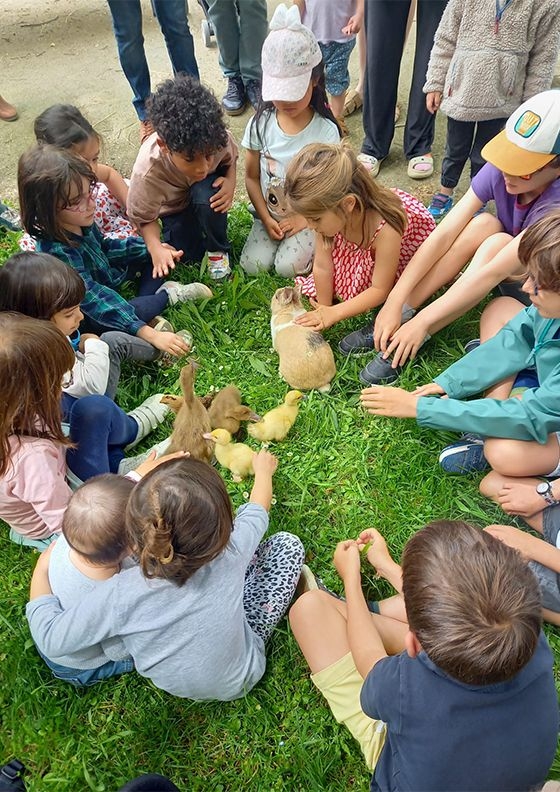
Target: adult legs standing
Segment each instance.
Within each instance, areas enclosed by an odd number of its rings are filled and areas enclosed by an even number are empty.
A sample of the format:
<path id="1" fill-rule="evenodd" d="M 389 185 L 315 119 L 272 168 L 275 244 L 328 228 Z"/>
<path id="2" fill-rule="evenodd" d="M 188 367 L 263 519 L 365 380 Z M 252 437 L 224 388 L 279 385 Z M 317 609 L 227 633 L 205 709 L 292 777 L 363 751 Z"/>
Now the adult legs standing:
<path id="1" fill-rule="evenodd" d="M 435 34 L 448 0 L 418 0 L 417 11 L 416 42 L 412 81 L 409 96 L 403 146 L 407 160 L 431 152 L 434 135 L 435 123 L 435 114 L 430 114 L 426 107 L 426 99 L 422 89 L 425 83 L 428 64 Z"/>
<path id="2" fill-rule="evenodd" d="M 247 87 L 249 98 L 253 101 L 253 90 L 255 83 L 260 86 L 261 74 L 260 58 L 262 46 L 267 33 L 267 11 L 266 0 L 212 0 L 208 0 L 208 14 L 214 29 L 219 50 L 219 63 L 223 74 L 228 80 L 228 89 L 222 101 L 225 111 L 232 115 L 238 114 L 243 111 L 247 96 L 245 91 Z"/>
<path id="3" fill-rule="evenodd" d="M 112 23 L 121 66 L 133 92 L 133 104 L 140 121 L 145 121 L 147 117 L 145 103 L 151 92 L 150 76 L 144 49 L 144 40 L 142 32 L 142 14 L 140 0 L 107 0 L 112 18 Z M 198 78 L 199 74 L 194 52 L 194 45 L 186 16 L 186 6 L 184 0 L 153 0 L 153 8 L 165 38 L 174 73 L 181 71 Z"/>
<path id="4" fill-rule="evenodd" d="M 394 132 L 394 118 L 401 58 L 404 45 L 410 0 L 370 0 L 365 3 L 366 61 L 363 102 L 363 121 L 365 137 L 362 146 L 362 152 L 381 160 L 388 155 Z"/>
<path id="5" fill-rule="evenodd" d="M 186 12 L 186 5 L 184 0 L 152 0 L 153 8 L 164 37 L 174 73 L 183 72 L 199 80 L 199 71 L 195 56 L 193 38 L 189 28 Z"/>
<path id="6" fill-rule="evenodd" d="M 149 71 L 144 50 L 144 40 L 142 32 L 142 14 L 140 0 L 107 0 L 111 14 L 113 30 L 117 45 L 120 64 L 133 92 L 133 104 L 140 121 L 146 120 L 145 101 L 150 94 L 151 87 Z"/>
<path id="7" fill-rule="evenodd" d="M 411 0 L 369 0 L 365 4 L 365 21 L 367 50 L 364 95 L 363 121 L 365 134 L 362 151 L 379 159 L 387 157 L 394 132 L 394 119 L 401 59 L 406 37 L 406 27 Z M 433 142 L 434 118 L 426 109 L 423 87 L 434 36 L 447 0 L 418 0 L 417 17 L 417 30 L 413 77 L 410 91 L 404 139 L 404 151 L 407 159 L 429 153 Z"/>

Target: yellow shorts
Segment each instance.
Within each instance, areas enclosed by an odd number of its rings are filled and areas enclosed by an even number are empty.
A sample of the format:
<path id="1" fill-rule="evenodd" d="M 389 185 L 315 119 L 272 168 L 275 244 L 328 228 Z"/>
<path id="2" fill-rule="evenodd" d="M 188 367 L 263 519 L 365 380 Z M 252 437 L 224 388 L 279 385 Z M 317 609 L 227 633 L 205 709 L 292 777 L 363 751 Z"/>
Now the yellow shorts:
<path id="1" fill-rule="evenodd" d="M 378 760 L 385 741 L 386 733 L 386 726 L 384 722 L 369 718 L 362 710 L 360 704 L 360 694 L 364 680 L 357 670 L 350 652 L 337 661 L 319 672 L 311 675 L 311 680 L 326 699 L 337 722 L 343 723 L 358 742 L 364 755 L 368 768 L 373 771 Z"/>

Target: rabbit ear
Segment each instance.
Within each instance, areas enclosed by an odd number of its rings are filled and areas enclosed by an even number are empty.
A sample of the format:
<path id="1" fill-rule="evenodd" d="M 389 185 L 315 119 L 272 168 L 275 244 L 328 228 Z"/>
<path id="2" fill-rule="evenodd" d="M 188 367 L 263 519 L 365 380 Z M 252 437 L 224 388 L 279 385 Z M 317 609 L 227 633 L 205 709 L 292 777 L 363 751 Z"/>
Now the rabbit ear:
<path id="1" fill-rule="evenodd" d="M 293 291 L 298 298 L 302 297 L 301 296 L 301 285 L 299 284 L 295 284 L 293 288 Z"/>

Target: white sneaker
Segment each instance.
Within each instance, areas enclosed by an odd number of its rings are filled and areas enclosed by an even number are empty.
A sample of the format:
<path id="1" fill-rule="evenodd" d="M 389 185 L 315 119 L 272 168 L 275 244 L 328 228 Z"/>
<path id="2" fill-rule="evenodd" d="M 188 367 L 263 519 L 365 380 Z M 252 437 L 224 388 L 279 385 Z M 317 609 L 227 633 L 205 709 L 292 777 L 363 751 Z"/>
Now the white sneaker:
<path id="1" fill-rule="evenodd" d="M 152 452 L 156 450 L 156 459 L 164 455 L 172 439 L 169 437 L 153 446 L 148 450 L 138 455 L 131 457 L 126 457 L 119 463 L 118 474 L 124 476 L 137 468 L 141 464 L 146 461 Z"/>
<path id="2" fill-rule="evenodd" d="M 164 420 L 170 411 L 169 406 L 161 402 L 162 394 L 156 394 L 146 399 L 143 403 L 128 413 L 138 424 L 138 432 L 136 437 L 129 445 L 124 448 L 125 452 L 133 448 L 153 430 L 157 428 Z"/>
<path id="3" fill-rule="evenodd" d="M 231 274 L 231 270 L 229 258 L 229 254 L 226 252 L 217 251 L 219 252 L 207 252 L 208 268 L 209 277 L 213 280 L 220 280 Z"/>
<path id="4" fill-rule="evenodd" d="M 156 293 L 166 291 L 168 295 L 170 305 L 172 306 L 185 301 L 211 298 L 213 294 L 212 290 L 204 284 L 196 282 L 188 284 L 184 284 L 174 281 L 165 281 Z"/>
<path id="5" fill-rule="evenodd" d="M 166 319 L 162 315 L 157 315 L 154 319 L 150 326 L 154 329 L 161 332 L 175 332 L 173 325 Z"/>

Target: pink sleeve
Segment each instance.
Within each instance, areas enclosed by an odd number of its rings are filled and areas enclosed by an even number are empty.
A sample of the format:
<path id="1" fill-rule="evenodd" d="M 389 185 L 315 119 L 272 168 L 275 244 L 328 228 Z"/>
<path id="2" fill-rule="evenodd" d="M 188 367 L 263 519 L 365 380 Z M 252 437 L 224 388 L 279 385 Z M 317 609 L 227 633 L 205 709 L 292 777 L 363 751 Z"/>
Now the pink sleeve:
<path id="1" fill-rule="evenodd" d="M 49 441 L 39 440 L 30 444 L 24 449 L 17 466 L 17 474 L 12 483 L 12 494 L 31 507 L 45 525 L 45 536 L 60 532 L 64 513 L 72 492 L 65 480 L 65 457 L 64 450 L 59 450 L 55 444 Z"/>

